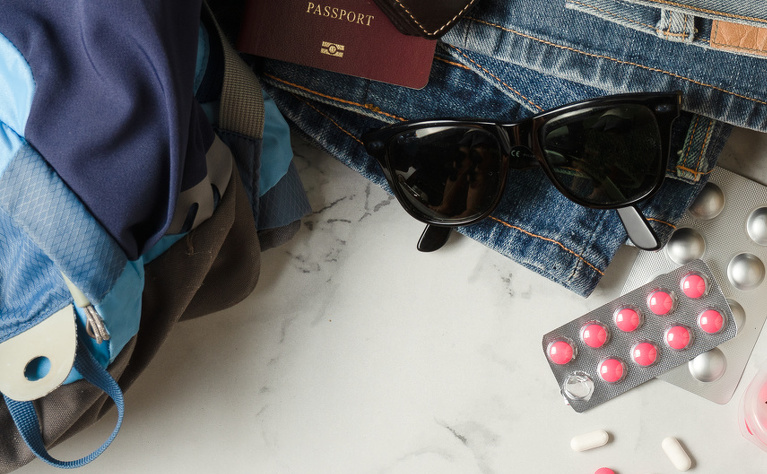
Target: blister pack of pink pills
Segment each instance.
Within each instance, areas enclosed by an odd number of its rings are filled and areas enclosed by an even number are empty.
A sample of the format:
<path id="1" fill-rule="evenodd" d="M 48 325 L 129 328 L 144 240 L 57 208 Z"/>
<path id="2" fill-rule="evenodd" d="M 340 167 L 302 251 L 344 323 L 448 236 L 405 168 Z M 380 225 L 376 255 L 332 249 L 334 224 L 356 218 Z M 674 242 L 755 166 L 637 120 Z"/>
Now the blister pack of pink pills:
<path id="1" fill-rule="evenodd" d="M 710 351 L 699 355 L 688 363 L 657 377 L 719 404 L 727 403 L 733 396 L 767 317 L 767 281 L 765 277 L 767 260 L 767 187 L 717 166 L 711 174 L 708 182 L 678 224 L 668 243 L 663 249 L 653 252 L 640 251 L 623 287 L 625 292 L 645 283 L 659 273 L 668 271 L 694 259 L 702 259 L 710 268 L 729 304 L 736 320 L 739 332 L 733 339 Z"/>
<path id="2" fill-rule="evenodd" d="M 578 413 L 603 403 L 716 347 L 735 336 L 737 328 L 727 301 L 707 265 L 702 260 L 694 260 L 668 273 L 660 275 L 644 285 L 546 334 L 542 341 L 544 351 L 565 400 Z"/>

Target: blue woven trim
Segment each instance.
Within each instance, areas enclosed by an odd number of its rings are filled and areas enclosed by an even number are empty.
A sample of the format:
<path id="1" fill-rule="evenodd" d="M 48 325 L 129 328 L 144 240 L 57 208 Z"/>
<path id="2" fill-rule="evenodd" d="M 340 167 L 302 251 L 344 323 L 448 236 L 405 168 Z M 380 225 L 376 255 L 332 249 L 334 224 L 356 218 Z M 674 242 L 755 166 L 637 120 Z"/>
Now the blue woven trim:
<path id="1" fill-rule="evenodd" d="M 123 421 L 125 404 L 122 391 L 117 383 L 111 376 L 93 357 L 82 342 L 87 337 L 80 328 L 78 332 L 79 342 L 75 360 L 75 367 L 84 377 L 88 381 L 105 392 L 114 402 L 118 412 L 118 419 L 115 427 L 109 438 L 96 450 L 90 454 L 80 459 L 72 461 L 61 461 L 54 458 L 47 451 L 40 429 L 39 421 L 33 402 L 21 402 L 10 399 L 4 396 L 5 402 L 22 438 L 33 453 L 43 461 L 55 467 L 64 468 L 77 468 L 86 465 L 102 454 L 115 438 Z"/>

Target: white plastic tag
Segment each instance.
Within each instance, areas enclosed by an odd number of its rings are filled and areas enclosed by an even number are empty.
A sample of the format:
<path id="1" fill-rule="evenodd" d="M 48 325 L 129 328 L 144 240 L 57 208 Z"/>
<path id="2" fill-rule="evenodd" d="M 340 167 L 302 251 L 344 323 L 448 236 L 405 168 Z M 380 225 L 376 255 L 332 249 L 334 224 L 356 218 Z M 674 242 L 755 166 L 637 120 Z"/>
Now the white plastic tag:
<path id="1" fill-rule="evenodd" d="M 9 398 L 19 401 L 31 401 L 45 396 L 61 385 L 70 373 L 74 363 L 77 341 L 75 311 L 73 305 L 69 305 L 28 330 L 0 344 L 0 391 Z"/>

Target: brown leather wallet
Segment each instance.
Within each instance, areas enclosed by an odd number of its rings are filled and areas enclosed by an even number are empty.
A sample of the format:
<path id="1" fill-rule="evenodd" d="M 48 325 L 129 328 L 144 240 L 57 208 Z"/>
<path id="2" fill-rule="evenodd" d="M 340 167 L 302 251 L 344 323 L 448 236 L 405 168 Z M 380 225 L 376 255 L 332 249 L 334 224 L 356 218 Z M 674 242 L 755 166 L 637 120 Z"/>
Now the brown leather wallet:
<path id="1" fill-rule="evenodd" d="M 401 33 L 433 39 L 437 39 L 447 32 L 449 28 L 473 6 L 479 0 L 373 0 L 377 5 L 389 18 Z"/>

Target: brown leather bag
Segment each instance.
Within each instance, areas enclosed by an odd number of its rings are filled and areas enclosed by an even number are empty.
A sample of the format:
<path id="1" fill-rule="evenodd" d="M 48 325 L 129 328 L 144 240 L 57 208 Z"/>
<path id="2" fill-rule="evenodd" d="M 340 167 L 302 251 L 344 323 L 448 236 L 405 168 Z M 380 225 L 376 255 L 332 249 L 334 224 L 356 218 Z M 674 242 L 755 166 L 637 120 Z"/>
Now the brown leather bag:
<path id="1" fill-rule="evenodd" d="M 399 31 L 406 34 L 434 39 L 439 38 L 449 30 L 478 0 L 373 0 L 377 5 L 389 18 Z"/>

